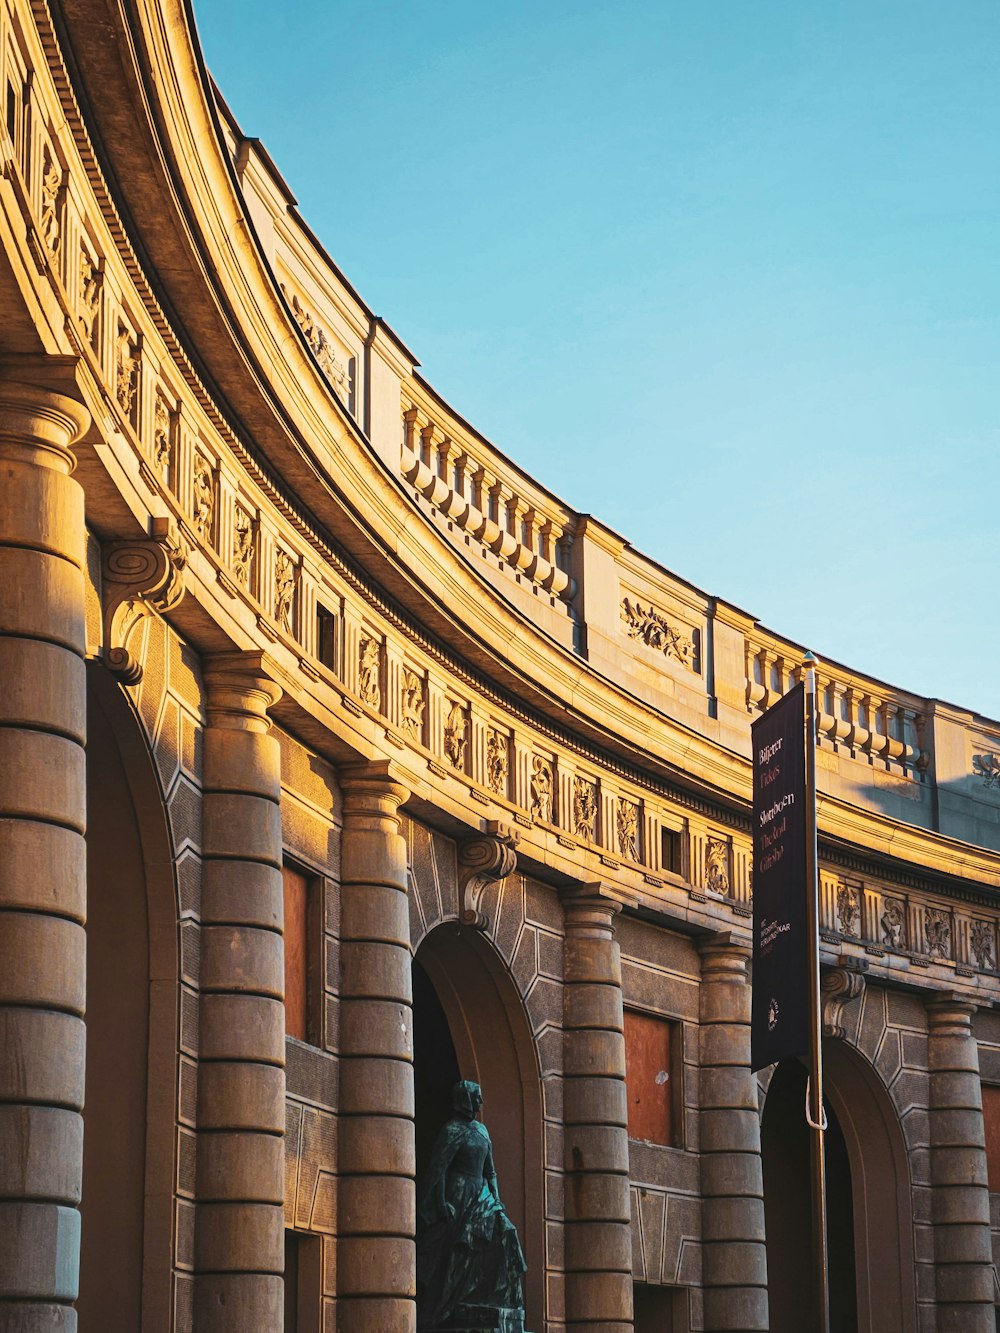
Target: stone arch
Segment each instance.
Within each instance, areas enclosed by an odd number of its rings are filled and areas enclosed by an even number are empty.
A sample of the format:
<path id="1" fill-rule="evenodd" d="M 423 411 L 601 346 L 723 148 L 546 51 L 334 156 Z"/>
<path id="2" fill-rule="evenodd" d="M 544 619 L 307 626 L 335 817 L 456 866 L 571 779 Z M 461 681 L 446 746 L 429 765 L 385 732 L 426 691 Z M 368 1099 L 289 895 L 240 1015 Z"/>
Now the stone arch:
<path id="1" fill-rule="evenodd" d="M 171 1304 L 176 1147 L 179 948 L 177 895 L 171 840 L 162 788 L 144 728 L 129 694 L 97 663 L 88 670 L 88 768 L 87 1077 L 84 1119 L 84 1177 L 79 1313 L 81 1333 L 112 1327 L 160 1329 Z"/>

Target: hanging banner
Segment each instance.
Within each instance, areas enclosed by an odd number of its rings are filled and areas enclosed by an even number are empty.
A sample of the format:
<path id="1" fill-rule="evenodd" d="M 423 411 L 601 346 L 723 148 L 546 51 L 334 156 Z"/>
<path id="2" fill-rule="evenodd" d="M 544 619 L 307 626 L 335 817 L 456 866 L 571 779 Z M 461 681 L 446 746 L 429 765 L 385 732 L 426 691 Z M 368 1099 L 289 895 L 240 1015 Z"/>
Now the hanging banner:
<path id="1" fill-rule="evenodd" d="M 810 1043 L 809 939 L 807 905 L 805 734 L 805 687 L 800 683 L 752 724 L 753 764 L 753 970 L 751 1040 L 751 1067 L 755 1071 L 783 1059 L 809 1054 Z"/>

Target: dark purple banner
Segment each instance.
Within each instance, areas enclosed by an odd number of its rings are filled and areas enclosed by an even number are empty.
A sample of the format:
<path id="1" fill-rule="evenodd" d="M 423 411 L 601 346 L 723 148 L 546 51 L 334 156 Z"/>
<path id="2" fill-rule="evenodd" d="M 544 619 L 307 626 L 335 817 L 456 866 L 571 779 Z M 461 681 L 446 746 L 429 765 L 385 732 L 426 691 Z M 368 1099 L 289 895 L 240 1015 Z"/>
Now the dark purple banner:
<path id="1" fill-rule="evenodd" d="M 808 1054 L 810 1042 L 809 951 L 807 903 L 805 741 L 805 688 L 800 682 L 752 725 L 753 765 L 753 976 L 751 1038 L 751 1068 L 756 1071 L 783 1059 Z"/>

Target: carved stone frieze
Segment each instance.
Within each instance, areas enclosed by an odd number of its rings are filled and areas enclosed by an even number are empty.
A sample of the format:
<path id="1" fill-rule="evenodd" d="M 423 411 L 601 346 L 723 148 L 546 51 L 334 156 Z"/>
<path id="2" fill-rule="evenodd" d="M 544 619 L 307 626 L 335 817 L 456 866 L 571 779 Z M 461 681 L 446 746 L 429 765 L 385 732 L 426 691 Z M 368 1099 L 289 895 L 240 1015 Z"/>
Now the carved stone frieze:
<path id="1" fill-rule="evenodd" d="M 905 921 L 905 914 L 903 905 L 900 901 L 890 898 L 883 899 L 880 921 L 882 944 L 896 951 L 905 945 L 904 929 Z"/>
<path id="2" fill-rule="evenodd" d="M 639 806 L 634 802 L 620 797 L 618 802 L 616 818 L 619 851 L 623 857 L 636 862 L 639 858 Z"/>
<path id="3" fill-rule="evenodd" d="M 577 775 L 574 779 L 573 798 L 573 814 L 574 830 L 577 836 L 589 842 L 596 841 L 596 828 L 598 807 L 596 783 Z"/>
<path id="4" fill-rule="evenodd" d="M 165 613 L 178 605 L 184 594 L 183 570 L 186 564 L 186 555 L 169 520 L 155 517 L 150 524 L 149 540 L 111 542 L 102 548 L 103 633 L 103 658 L 107 666 L 124 684 L 135 685 L 142 679 L 142 666 L 128 648 L 128 640 L 132 631 L 145 616 L 156 612 Z"/>
<path id="5" fill-rule="evenodd" d="M 231 565 L 236 582 L 246 589 L 251 588 L 254 551 L 254 522 L 250 513 L 243 506 L 236 504 L 234 514 Z"/>
<path id="6" fill-rule="evenodd" d="M 294 633 L 293 619 L 297 569 L 293 558 L 286 552 L 279 548 L 275 555 L 274 584 L 274 618 L 278 625 L 288 633 Z"/>
<path id="7" fill-rule="evenodd" d="M 930 957 L 949 958 L 951 953 L 951 935 L 952 931 L 950 915 L 947 911 L 933 907 L 924 907 L 924 932 L 927 950 Z"/>
<path id="8" fill-rule="evenodd" d="M 620 605 L 626 635 L 674 659 L 692 671 L 696 670 L 695 642 L 651 606 L 646 607 L 625 597 Z"/>
<path id="9" fill-rule="evenodd" d="M 62 183 L 62 173 L 58 161 L 54 159 L 49 147 L 45 146 L 43 153 L 43 161 L 41 177 L 41 205 L 40 230 L 43 242 L 50 256 L 55 257 L 59 248 L 61 233 L 59 217 L 59 199 Z"/>
<path id="10" fill-rule="evenodd" d="M 444 752 L 453 768 L 464 771 L 467 740 L 467 720 L 464 706 L 456 701 L 451 704 L 444 728 Z"/>
<path id="11" fill-rule="evenodd" d="M 87 341 L 92 347 L 96 347 L 98 332 L 98 321 L 103 275 L 98 263 L 93 260 L 85 248 L 81 247 L 79 275 L 79 318 Z"/>
<path id="12" fill-rule="evenodd" d="M 157 394 L 155 399 L 153 437 L 153 462 L 160 476 L 165 479 L 168 477 L 171 459 L 172 445 L 172 429 L 170 408 L 162 395 Z"/>
<path id="13" fill-rule="evenodd" d="M 981 778 L 985 787 L 1000 789 L 1000 754 L 987 752 L 973 754 L 973 763 L 974 773 Z"/>
<path id="14" fill-rule="evenodd" d="M 351 385 L 349 370 L 340 359 L 335 348 L 326 332 L 317 323 L 311 313 L 306 310 L 295 293 L 290 296 L 283 283 L 281 290 L 289 301 L 294 316 L 322 371 L 345 406 L 350 404 Z"/>
<path id="15" fill-rule="evenodd" d="M 362 635 L 359 642 L 359 660 L 358 691 L 363 702 L 374 708 L 379 708 L 381 699 L 381 650 L 379 640 L 370 635 Z"/>
<path id="16" fill-rule="evenodd" d="M 971 925 L 970 932 L 970 947 L 980 969 L 996 969 L 996 940 L 995 929 L 992 923 L 984 920 L 974 920 Z"/>
<path id="17" fill-rule="evenodd" d="M 463 924 L 482 930 L 489 925 L 481 906 L 483 892 L 490 884 L 503 879 L 515 871 L 517 863 L 516 847 L 519 841 L 519 833 L 507 824 L 488 820 L 485 833 L 460 842 L 458 851 L 460 911 Z"/>
<path id="18" fill-rule="evenodd" d="M 530 780 L 531 802 L 531 815 L 540 822 L 553 823 L 553 804 L 552 800 L 553 782 L 552 764 L 542 756 L 534 755 L 532 762 L 532 771 Z"/>
<path id="19" fill-rule="evenodd" d="M 860 905 L 858 888 L 843 884 L 837 888 L 836 907 L 840 933 L 855 937 L 859 934 L 860 914 Z"/>
<path id="20" fill-rule="evenodd" d="M 412 739 L 419 741 L 422 735 L 425 706 L 423 680 L 416 672 L 403 666 L 400 690 L 400 725 L 404 733 Z"/>
<path id="21" fill-rule="evenodd" d="M 116 397 L 123 413 L 131 420 L 135 410 L 141 365 L 139 345 L 125 325 L 119 324 L 116 342 L 116 366 L 115 387 Z"/>
<path id="22" fill-rule="evenodd" d="M 844 1008 L 863 994 L 865 987 L 865 977 L 859 972 L 840 967 L 824 972 L 821 981 L 821 989 L 824 1035 L 837 1039 L 842 1039 L 848 1034 L 841 1020 Z"/>
<path id="23" fill-rule="evenodd" d="M 509 764 L 509 738 L 502 732 L 492 728 L 488 731 L 486 753 L 486 773 L 487 785 L 495 794 L 506 796 Z"/>
<path id="24" fill-rule="evenodd" d="M 709 838 L 706 845 L 706 886 L 711 891 L 727 897 L 730 893 L 729 844 L 721 839 Z"/>
<path id="25" fill-rule="evenodd" d="M 193 526 L 200 539 L 211 543 L 215 510 L 215 477 L 212 465 L 208 458 L 199 451 L 195 451 L 193 460 L 192 515 Z"/>

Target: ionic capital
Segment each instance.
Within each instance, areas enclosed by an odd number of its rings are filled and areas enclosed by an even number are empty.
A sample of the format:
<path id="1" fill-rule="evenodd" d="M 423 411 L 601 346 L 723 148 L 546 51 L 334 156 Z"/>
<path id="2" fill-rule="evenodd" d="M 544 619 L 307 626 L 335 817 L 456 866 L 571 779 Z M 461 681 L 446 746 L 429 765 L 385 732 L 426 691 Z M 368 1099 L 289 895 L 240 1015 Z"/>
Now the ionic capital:
<path id="1" fill-rule="evenodd" d="M 270 727 L 268 711 L 281 697 L 282 689 L 278 682 L 275 666 L 266 655 L 258 650 L 219 653 L 206 657 L 203 675 L 207 691 L 208 725 L 223 729 L 266 734 Z"/>
<path id="2" fill-rule="evenodd" d="M 481 908 L 482 896 L 487 886 L 508 876 L 516 870 L 517 860 L 516 849 L 520 835 L 509 825 L 496 821 L 488 821 L 485 831 L 462 841 L 459 846 L 459 888 L 463 923 L 484 930 L 489 923 Z"/>
<path id="3" fill-rule="evenodd" d="M 109 669 L 126 685 L 136 685 L 142 678 L 142 666 L 127 647 L 127 641 L 133 629 L 145 616 L 155 611 L 163 613 L 172 609 L 182 600 L 185 590 L 183 575 L 186 557 L 172 524 L 165 518 L 152 518 L 149 540 L 111 542 L 102 548 L 103 629 L 104 660 Z"/>
<path id="4" fill-rule="evenodd" d="M 68 475 L 74 470 L 76 461 L 70 449 L 84 434 L 89 427 L 91 419 L 87 409 L 66 395 L 28 384 L 0 378 L 0 457 L 21 458 L 29 450 L 36 465 L 53 469 Z"/>

